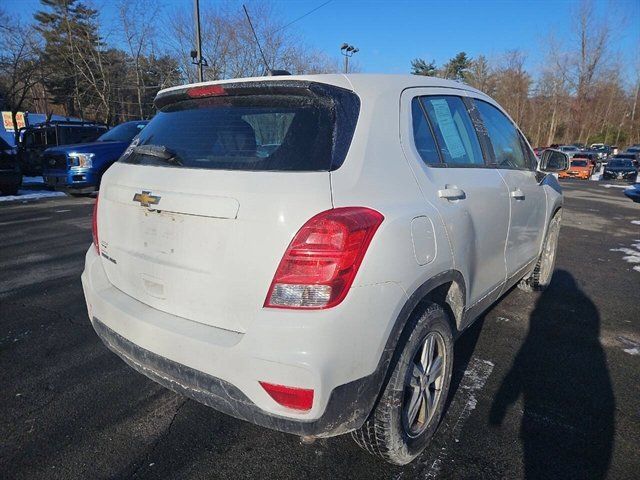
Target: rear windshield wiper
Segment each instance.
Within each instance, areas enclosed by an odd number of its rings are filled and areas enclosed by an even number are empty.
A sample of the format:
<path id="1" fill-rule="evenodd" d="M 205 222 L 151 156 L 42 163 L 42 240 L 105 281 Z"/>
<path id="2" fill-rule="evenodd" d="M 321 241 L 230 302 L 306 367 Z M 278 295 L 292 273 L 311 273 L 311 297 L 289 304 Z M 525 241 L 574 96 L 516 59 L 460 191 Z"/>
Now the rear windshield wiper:
<path id="1" fill-rule="evenodd" d="M 134 154 L 150 156 L 161 159 L 168 163 L 175 165 L 182 166 L 183 164 L 182 160 L 176 152 L 165 146 L 149 144 L 147 145 L 142 145 L 136 146 L 133 150 Z"/>

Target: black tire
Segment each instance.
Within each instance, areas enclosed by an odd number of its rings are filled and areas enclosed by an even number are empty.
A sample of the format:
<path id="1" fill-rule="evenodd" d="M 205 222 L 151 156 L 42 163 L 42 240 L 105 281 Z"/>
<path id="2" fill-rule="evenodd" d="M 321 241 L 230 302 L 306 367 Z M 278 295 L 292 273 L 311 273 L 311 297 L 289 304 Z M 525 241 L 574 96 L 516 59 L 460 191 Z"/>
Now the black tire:
<path id="1" fill-rule="evenodd" d="M 2 194 L 8 196 L 14 196 L 18 194 L 19 188 L 20 187 L 12 187 L 8 188 L 2 189 Z"/>
<path id="2" fill-rule="evenodd" d="M 352 433 L 352 437 L 359 446 L 368 452 L 396 465 L 404 465 L 412 461 L 426 448 L 441 420 L 450 385 L 453 361 L 453 339 L 450 326 L 445 312 L 438 304 L 428 304 L 421 312 L 413 317 L 407 331 L 409 336 L 399 348 L 390 378 L 374 410 L 362 427 Z M 411 400 L 417 398 L 425 402 L 420 386 L 410 386 L 414 382 L 421 384 L 414 375 L 418 358 L 429 339 L 434 341 L 434 359 L 442 353 L 441 374 L 434 382 L 426 387 L 434 397 L 431 409 L 423 408 L 424 403 L 419 406 L 413 421 L 409 421 Z M 435 372 L 436 366 L 431 369 Z"/>
<path id="3" fill-rule="evenodd" d="M 534 269 L 530 274 L 522 279 L 518 284 L 518 288 L 527 292 L 541 291 L 547 288 L 551 281 L 555 264 L 561 220 L 561 213 L 557 212 L 550 222 L 547 232 L 544 245 Z"/>

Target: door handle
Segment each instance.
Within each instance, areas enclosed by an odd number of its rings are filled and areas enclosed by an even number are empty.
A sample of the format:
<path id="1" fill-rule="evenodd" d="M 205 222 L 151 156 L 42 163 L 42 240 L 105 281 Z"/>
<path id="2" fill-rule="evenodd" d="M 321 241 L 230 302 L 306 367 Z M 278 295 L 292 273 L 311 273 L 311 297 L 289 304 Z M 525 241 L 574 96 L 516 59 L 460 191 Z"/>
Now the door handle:
<path id="1" fill-rule="evenodd" d="M 519 189 L 516 189 L 512 191 L 511 190 L 510 195 L 511 197 L 516 199 L 517 200 L 524 200 L 525 198 L 525 196 L 523 192 Z"/>
<path id="2" fill-rule="evenodd" d="M 446 186 L 444 189 L 438 190 L 438 196 L 445 199 L 450 200 L 458 200 L 466 198 L 465 192 L 461 189 L 451 186 Z"/>

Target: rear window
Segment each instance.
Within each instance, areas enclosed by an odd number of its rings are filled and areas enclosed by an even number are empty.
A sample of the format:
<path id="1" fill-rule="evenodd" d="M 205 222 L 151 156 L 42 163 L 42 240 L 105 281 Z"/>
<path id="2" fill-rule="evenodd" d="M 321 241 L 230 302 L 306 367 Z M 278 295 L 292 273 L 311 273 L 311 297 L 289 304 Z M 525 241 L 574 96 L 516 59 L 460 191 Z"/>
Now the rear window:
<path id="1" fill-rule="evenodd" d="M 146 126 L 145 122 L 141 123 L 135 122 L 126 122 L 115 127 L 98 137 L 97 141 L 102 142 L 107 142 L 111 141 L 118 142 L 125 142 L 130 143 L 137 134 Z"/>
<path id="2" fill-rule="evenodd" d="M 58 144 L 61 145 L 94 142 L 98 137 L 108 129 L 106 127 L 92 126 L 59 126 L 59 135 Z"/>
<path id="3" fill-rule="evenodd" d="M 633 165 L 631 161 L 629 160 L 625 160 L 617 159 L 615 160 L 611 160 L 608 164 L 609 167 L 632 167 Z"/>
<path id="4" fill-rule="evenodd" d="M 338 102 L 328 96 L 284 94 L 251 94 L 214 97 L 180 101 L 162 108 L 148 125 L 140 132 L 138 139 L 120 160 L 127 163 L 209 169 L 265 171 L 327 171 L 337 168 L 342 162 L 347 150 L 336 145 L 346 139 L 350 142 L 355 122 L 337 122 L 337 118 L 344 114 Z M 164 155 L 154 156 L 146 147 L 161 147 Z M 358 114 L 351 109 L 351 115 Z"/>
<path id="5" fill-rule="evenodd" d="M 587 165 L 587 161 L 585 160 L 572 160 L 571 163 L 572 166 L 582 167 L 586 167 Z"/>

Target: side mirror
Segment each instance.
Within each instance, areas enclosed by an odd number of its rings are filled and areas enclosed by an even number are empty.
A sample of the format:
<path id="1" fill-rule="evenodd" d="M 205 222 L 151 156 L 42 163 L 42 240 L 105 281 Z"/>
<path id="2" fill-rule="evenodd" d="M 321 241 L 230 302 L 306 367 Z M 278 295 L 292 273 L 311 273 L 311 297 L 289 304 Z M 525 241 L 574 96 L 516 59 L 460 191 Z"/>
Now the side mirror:
<path id="1" fill-rule="evenodd" d="M 539 170 L 546 173 L 553 173 L 568 170 L 569 166 L 569 156 L 562 151 L 550 149 L 545 149 L 542 154 L 539 166 Z"/>

